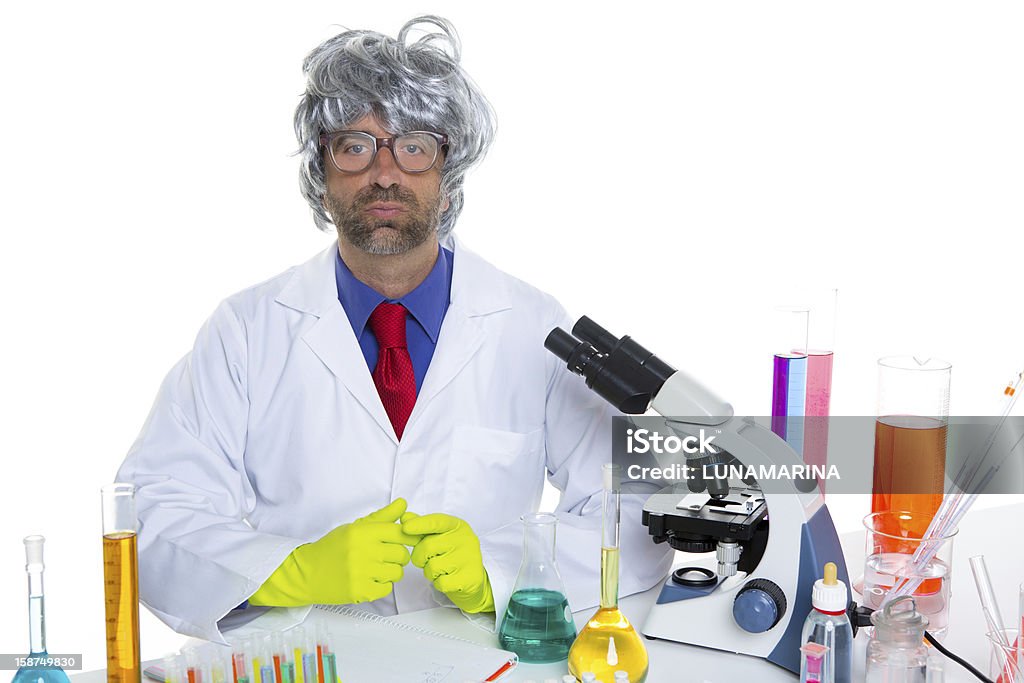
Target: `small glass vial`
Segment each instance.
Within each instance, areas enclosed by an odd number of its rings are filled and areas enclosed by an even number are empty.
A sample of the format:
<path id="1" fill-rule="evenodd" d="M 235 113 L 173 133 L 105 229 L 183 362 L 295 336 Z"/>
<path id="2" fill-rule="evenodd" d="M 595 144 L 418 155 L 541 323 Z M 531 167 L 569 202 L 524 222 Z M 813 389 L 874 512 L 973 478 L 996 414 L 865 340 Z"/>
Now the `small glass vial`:
<path id="1" fill-rule="evenodd" d="M 890 602 L 880 611 L 874 612 L 870 617 L 875 630 L 867 646 L 866 665 L 866 683 L 885 683 L 896 680 L 907 683 L 926 683 L 928 656 L 928 649 L 924 641 L 924 633 L 928 625 L 928 618 L 918 612 L 913 596 L 903 596 Z"/>

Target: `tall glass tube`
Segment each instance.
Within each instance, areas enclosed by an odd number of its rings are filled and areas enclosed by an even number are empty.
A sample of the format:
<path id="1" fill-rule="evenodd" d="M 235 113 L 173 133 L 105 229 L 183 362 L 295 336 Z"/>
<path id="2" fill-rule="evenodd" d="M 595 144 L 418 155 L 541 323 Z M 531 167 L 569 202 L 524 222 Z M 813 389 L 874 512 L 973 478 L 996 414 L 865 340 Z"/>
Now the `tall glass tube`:
<path id="1" fill-rule="evenodd" d="M 107 655 L 107 683 L 140 683 L 141 674 L 138 599 L 137 527 L 133 484 L 115 483 L 104 487 L 101 492 L 102 500 L 104 582 Z"/>
<path id="2" fill-rule="evenodd" d="M 569 652 L 569 672 L 581 680 L 584 672 L 592 672 L 598 680 L 612 681 L 616 671 L 625 671 L 630 681 L 644 683 L 648 672 L 648 656 L 642 639 L 618 607 L 619 569 L 619 532 L 620 510 L 619 467 L 606 463 L 603 470 L 604 484 L 602 518 L 601 577 L 600 607 L 580 633 Z"/>
<path id="3" fill-rule="evenodd" d="M 63 669 L 51 666 L 46 661 L 49 657 L 46 644 L 45 627 L 45 614 L 43 580 L 44 567 L 43 554 L 45 540 L 43 536 L 35 535 L 24 538 L 26 554 L 26 571 L 28 579 L 29 606 L 29 631 L 30 643 L 29 662 L 18 670 L 13 679 L 13 683 L 68 683 L 69 679 Z"/>
<path id="4" fill-rule="evenodd" d="M 911 512 L 925 526 L 913 529 L 921 538 L 942 502 L 944 491 L 951 364 L 942 360 L 907 357 L 885 357 L 878 361 L 878 400 L 875 439 L 872 501 L 872 512 Z"/>
<path id="5" fill-rule="evenodd" d="M 806 400 L 808 360 L 809 309 L 801 307 L 777 308 L 777 326 L 773 363 L 772 431 L 787 442 L 796 452 L 802 455 L 804 446 L 804 418 L 806 410 Z"/>

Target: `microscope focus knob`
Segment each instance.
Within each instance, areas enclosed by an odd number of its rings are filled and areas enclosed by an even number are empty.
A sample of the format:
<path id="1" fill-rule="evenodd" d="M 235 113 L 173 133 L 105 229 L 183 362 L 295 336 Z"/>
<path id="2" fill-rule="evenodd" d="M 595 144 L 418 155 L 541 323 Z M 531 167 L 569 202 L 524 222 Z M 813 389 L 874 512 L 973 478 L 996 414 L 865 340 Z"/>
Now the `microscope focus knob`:
<path id="1" fill-rule="evenodd" d="M 782 618 L 786 612 L 787 604 L 784 592 L 778 585 L 768 579 L 753 579 L 745 584 L 736 597 L 733 604 L 733 615 L 737 624 L 746 631 L 752 633 L 763 633 L 774 627 Z"/>

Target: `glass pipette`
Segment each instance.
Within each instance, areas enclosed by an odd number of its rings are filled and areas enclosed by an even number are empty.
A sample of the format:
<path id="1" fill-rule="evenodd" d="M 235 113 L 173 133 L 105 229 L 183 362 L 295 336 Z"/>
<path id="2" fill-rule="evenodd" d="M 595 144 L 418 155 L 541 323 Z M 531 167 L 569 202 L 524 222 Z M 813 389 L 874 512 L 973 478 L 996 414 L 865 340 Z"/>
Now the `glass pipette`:
<path id="1" fill-rule="evenodd" d="M 958 491 L 946 496 L 926 532 L 923 540 L 943 538 L 954 530 L 978 496 L 978 491 L 983 490 L 1008 457 L 1024 442 L 1024 435 L 1015 442 L 999 460 L 998 464 L 986 471 L 979 485 L 975 486 L 975 480 L 980 469 L 1014 405 L 1022 392 L 1024 385 L 1024 370 L 1003 389 L 1004 407 L 998 420 L 983 445 L 979 458 L 970 457 L 957 476 Z M 918 548 L 905 570 L 907 576 L 899 577 L 882 601 L 883 605 L 900 596 L 912 594 L 924 580 L 923 573 L 929 562 L 933 559 L 941 544 L 924 542 Z M 975 463 L 964 481 L 964 470 L 971 463 Z M 967 495 L 966 490 L 973 491 Z"/>

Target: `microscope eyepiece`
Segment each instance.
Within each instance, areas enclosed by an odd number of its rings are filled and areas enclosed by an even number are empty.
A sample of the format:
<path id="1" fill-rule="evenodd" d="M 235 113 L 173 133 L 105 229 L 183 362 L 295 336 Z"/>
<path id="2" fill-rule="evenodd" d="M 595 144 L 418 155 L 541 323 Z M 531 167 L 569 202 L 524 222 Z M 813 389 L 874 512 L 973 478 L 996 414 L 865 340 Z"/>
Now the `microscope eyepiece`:
<path id="1" fill-rule="evenodd" d="M 602 353 L 607 354 L 611 353 L 619 341 L 615 336 L 588 317 L 583 315 L 572 328 L 572 336 L 589 343 Z"/>
<path id="2" fill-rule="evenodd" d="M 546 348 L 566 363 L 569 370 L 584 377 L 588 386 L 619 410 L 628 414 L 643 414 L 663 384 L 676 371 L 627 336 L 619 339 L 584 315 L 575 325 L 571 335 L 560 328 L 554 328 L 543 343 Z"/>

